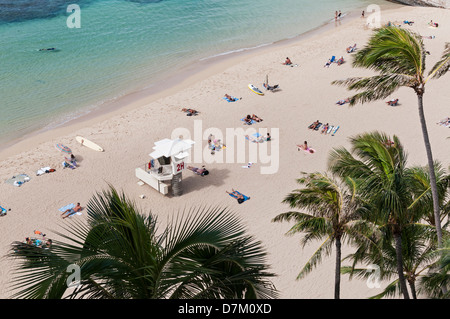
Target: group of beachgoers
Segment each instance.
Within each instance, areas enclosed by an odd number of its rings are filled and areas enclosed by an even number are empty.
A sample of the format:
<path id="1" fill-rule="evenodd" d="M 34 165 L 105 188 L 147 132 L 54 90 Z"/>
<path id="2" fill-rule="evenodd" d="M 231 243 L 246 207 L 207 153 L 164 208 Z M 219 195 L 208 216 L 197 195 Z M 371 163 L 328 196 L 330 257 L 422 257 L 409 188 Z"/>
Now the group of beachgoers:
<path id="1" fill-rule="evenodd" d="M 47 239 L 45 233 L 44 235 L 41 231 L 35 230 L 33 234 L 38 235 L 42 237 L 42 239 L 40 239 L 33 237 L 26 237 L 25 240 L 25 244 L 28 244 L 26 245 L 37 247 L 45 249 L 50 249 L 53 243 L 51 239 Z"/>

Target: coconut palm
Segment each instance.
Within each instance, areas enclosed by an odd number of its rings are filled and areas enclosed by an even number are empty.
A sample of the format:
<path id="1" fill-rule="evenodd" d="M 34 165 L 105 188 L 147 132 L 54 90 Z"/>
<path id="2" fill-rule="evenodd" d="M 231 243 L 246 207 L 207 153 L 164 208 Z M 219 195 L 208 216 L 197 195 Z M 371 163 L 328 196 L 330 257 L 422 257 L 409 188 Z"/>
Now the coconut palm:
<path id="1" fill-rule="evenodd" d="M 359 67 L 374 70 L 380 74 L 370 77 L 357 77 L 331 82 L 334 84 L 346 86 L 349 90 L 356 90 L 361 91 L 350 98 L 350 104 L 363 103 L 386 98 L 401 87 L 411 87 L 418 97 L 418 109 L 427 156 L 434 211 L 439 248 L 442 244 L 442 234 L 440 222 L 439 199 L 435 175 L 433 168 L 434 163 L 427 128 L 424 111 L 423 100 L 426 83 L 432 78 L 439 78 L 450 70 L 450 43 L 446 43 L 442 57 L 433 67 L 427 76 L 425 72 L 425 63 L 426 51 L 421 37 L 417 34 L 402 28 L 392 27 L 385 27 L 376 30 L 365 47 L 358 51 L 353 62 L 353 67 Z"/>
<path id="2" fill-rule="evenodd" d="M 9 256 L 19 259 L 12 286 L 15 298 L 64 298 L 158 299 L 259 298 L 272 298 L 277 296 L 276 290 L 268 279 L 274 275 L 266 271 L 265 254 L 261 244 L 246 234 L 239 220 L 226 209 L 212 208 L 190 209 L 170 219 L 165 229 L 159 230 L 156 216 L 152 214 L 144 215 L 137 208 L 135 204 L 112 188 L 97 194 L 87 203 L 87 223 L 71 221 L 70 227 L 66 227 L 64 232 L 57 232 L 64 241 L 54 241 L 51 249 L 44 249 L 20 243 L 13 243 L 13 250 Z M 80 269 L 76 288 L 67 289 L 70 282 L 68 270 L 74 265 Z"/>
<path id="3" fill-rule="evenodd" d="M 403 271 L 402 244 L 402 232 L 406 222 L 411 223 L 419 220 L 421 216 L 416 214 L 417 210 L 408 209 L 412 201 L 412 195 L 409 189 L 409 172 L 406 166 L 407 156 L 398 138 L 394 135 L 392 139 L 383 133 L 374 132 L 361 134 L 351 138 L 352 152 L 342 147 L 334 149 L 330 154 L 329 167 L 332 172 L 342 176 L 349 176 L 358 181 L 358 193 L 370 203 L 370 214 L 365 214 L 370 221 L 378 225 L 383 225 L 386 229 L 384 233 L 390 235 L 395 244 L 398 277 L 402 293 L 405 299 L 410 299 Z"/>
<path id="4" fill-rule="evenodd" d="M 439 260 L 433 265 L 428 274 L 422 277 L 420 281 L 421 291 L 427 294 L 433 298 L 439 298 L 446 299 L 450 298 L 450 293 L 441 289 L 443 286 L 447 287 L 450 283 L 450 237 L 447 237 L 442 248 L 437 250 L 435 253 L 439 256 Z"/>
<path id="5" fill-rule="evenodd" d="M 357 187 L 354 180 L 350 178 L 344 178 L 340 181 L 322 173 L 312 173 L 304 176 L 296 181 L 304 188 L 295 190 L 282 201 L 292 208 L 302 209 L 302 212 L 291 211 L 277 215 L 272 222 L 294 221 L 295 223 L 286 234 L 306 233 L 301 242 L 303 247 L 313 240 L 324 240 L 302 269 L 296 279 L 301 279 L 313 270 L 321 261 L 323 256 L 330 256 L 334 243 L 336 251 L 335 272 L 335 287 L 334 296 L 336 300 L 340 298 L 341 245 L 344 240 L 356 237 L 363 241 L 366 233 L 371 227 L 359 219 L 359 210 L 364 208 L 355 194 Z"/>
<path id="6" fill-rule="evenodd" d="M 414 195 L 414 201 L 411 205 L 410 208 L 419 210 L 423 212 L 423 217 L 426 222 L 432 226 L 436 226 L 435 217 L 433 210 L 433 203 L 431 191 L 431 186 L 429 172 L 427 167 L 418 166 L 410 168 L 412 180 L 411 178 L 411 190 Z M 441 163 L 436 161 L 434 165 L 435 169 L 434 169 L 436 178 L 439 197 L 440 217 L 440 224 L 443 225 L 450 212 L 450 175 L 446 174 Z M 446 225 L 442 227 L 445 232 Z"/>
<path id="7" fill-rule="evenodd" d="M 410 224 L 406 221 L 402 231 L 402 245 L 403 271 L 411 292 L 412 298 L 417 300 L 417 282 L 432 266 L 436 260 L 436 234 L 433 226 L 416 223 Z M 355 268 L 358 263 L 374 264 L 380 266 L 379 280 L 390 280 L 395 279 L 380 293 L 370 298 L 377 299 L 394 296 L 401 293 L 396 266 L 396 251 L 395 247 L 389 239 L 390 235 L 384 233 L 388 228 L 382 226 L 378 229 L 384 234 L 379 238 L 376 250 L 362 246 L 354 253 L 344 258 L 353 260 L 353 265 L 350 267 L 342 267 L 342 273 L 349 274 L 351 279 L 353 275 L 362 278 L 370 278 L 371 274 L 367 269 L 361 268 Z"/>

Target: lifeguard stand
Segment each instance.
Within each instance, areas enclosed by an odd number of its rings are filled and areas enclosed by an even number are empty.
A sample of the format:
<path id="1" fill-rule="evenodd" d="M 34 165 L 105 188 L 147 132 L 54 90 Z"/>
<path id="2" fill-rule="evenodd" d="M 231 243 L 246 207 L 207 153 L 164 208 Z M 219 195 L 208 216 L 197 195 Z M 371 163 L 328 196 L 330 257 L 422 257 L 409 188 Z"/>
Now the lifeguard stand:
<path id="1" fill-rule="evenodd" d="M 150 162 L 146 165 L 145 169 L 140 168 L 136 168 L 136 177 L 140 179 L 142 186 L 142 182 L 154 188 L 164 195 L 169 194 L 169 188 L 171 185 L 173 196 L 181 196 L 183 192 L 181 184 L 183 171 L 186 167 L 185 160 L 189 155 L 188 151 L 195 142 L 191 140 L 187 140 L 177 139 L 173 140 L 169 139 L 164 139 L 154 143 L 153 152 L 149 154 L 151 158 Z"/>

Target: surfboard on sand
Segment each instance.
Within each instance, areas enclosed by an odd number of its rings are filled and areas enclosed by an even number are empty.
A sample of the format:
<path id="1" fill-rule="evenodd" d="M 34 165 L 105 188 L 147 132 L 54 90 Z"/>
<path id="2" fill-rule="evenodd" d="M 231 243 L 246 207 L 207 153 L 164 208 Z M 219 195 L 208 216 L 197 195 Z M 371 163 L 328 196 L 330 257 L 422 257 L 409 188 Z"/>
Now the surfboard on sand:
<path id="1" fill-rule="evenodd" d="M 264 93 L 262 92 L 256 87 L 252 84 L 249 84 L 248 86 L 250 90 L 259 95 L 264 95 Z"/>
<path id="2" fill-rule="evenodd" d="M 96 151 L 102 152 L 105 150 L 97 144 L 85 138 L 80 136 L 76 136 L 76 140 L 81 144 Z"/>
<path id="3" fill-rule="evenodd" d="M 340 126 L 337 126 L 334 130 L 332 134 L 332 136 L 334 136 L 338 130 Z"/>

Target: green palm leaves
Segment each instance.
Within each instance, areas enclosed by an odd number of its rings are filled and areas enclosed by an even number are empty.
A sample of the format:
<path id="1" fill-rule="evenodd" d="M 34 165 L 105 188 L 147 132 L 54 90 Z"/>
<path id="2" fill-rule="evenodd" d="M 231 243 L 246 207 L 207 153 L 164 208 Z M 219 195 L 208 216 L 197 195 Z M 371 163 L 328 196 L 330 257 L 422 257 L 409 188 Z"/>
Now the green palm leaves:
<path id="1" fill-rule="evenodd" d="M 92 198 L 88 204 L 88 218 L 87 225 L 75 221 L 66 231 L 69 235 L 59 233 L 63 240 L 54 244 L 51 250 L 34 249 L 19 243 L 13 244 L 12 256 L 21 260 L 12 288 L 16 291 L 14 297 L 25 298 L 98 298 L 131 299 L 158 298 L 165 299 L 203 298 L 272 298 L 277 296 L 276 290 L 268 279 L 274 275 L 266 271 L 265 254 L 260 243 L 247 235 L 239 220 L 226 209 L 212 208 L 189 209 L 171 219 L 163 230 L 158 229 L 156 217 L 150 213 L 147 217 L 138 211 L 134 203 L 111 187 L 108 191 L 103 192 Z M 67 266 L 76 264 L 80 270 L 80 285 L 75 288 L 67 289 Z"/>
<path id="2" fill-rule="evenodd" d="M 336 253 L 335 298 L 339 298 L 340 273 L 367 279 L 370 275 L 369 269 L 358 268 L 361 264 L 376 265 L 380 268 L 380 280 L 392 280 L 382 293 L 373 298 L 391 297 L 401 293 L 406 298 L 417 298 L 418 293 L 426 291 L 421 280 L 427 277 L 437 261 L 437 233 L 435 225 L 429 171 L 423 167 L 408 167 L 406 150 L 397 136 L 389 136 L 380 132 L 372 132 L 357 135 L 350 138 L 352 149 L 336 148 L 329 155 L 329 173 L 319 173 L 305 174 L 297 181 L 301 187 L 288 194 L 283 202 L 300 211 L 290 211 L 276 216 L 273 221 L 295 222 L 287 233 L 291 235 L 301 233 L 303 246 L 315 239 L 323 242 L 306 263 L 300 273 L 298 280 L 308 274 L 321 262 L 323 257 L 331 254 L 334 243 Z M 449 199 L 449 177 L 437 162 L 434 171 L 436 175 L 442 210 L 446 212 Z M 344 241 L 356 249 L 344 259 L 352 262 L 351 266 L 341 267 L 341 245 Z M 428 280 L 442 288 L 448 281 L 448 275 L 444 273 L 437 273 Z M 442 220 L 448 213 L 443 213 Z"/>
<path id="3" fill-rule="evenodd" d="M 323 242 L 307 262 L 296 279 L 301 279 L 315 268 L 322 260 L 323 256 L 331 255 L 333 243 L 336 247 L 338 257 L 336 261 L 335 298 L 340 298 L 340 252 L 341 242 L 350 237 L 364 239 L 364 232 L 360 231 L 368 226 L 359 218 L 357 211 L 361 208 L 361 204 L 356 195 L 356 182 L 351 178 L 337 179 L 322 173 L 311 173 L 296 181 L 304 188 L 295 190 L 286 196 L 283 202 L 294 208 L 300 209 L 304 212 L 292 211 L 278 215 L 273 220 L 274 222 L 291 221 L 295 222 L 288 234 L 304 233 L 302 241 L 303 246 L 314 240 L 322 240 Z"/>
<path id="4" fill-rule="evenodd" d="M 437 234 L 439 246 L 442 246 L 442 231 L 440 222 L 439 201 L 439 196 L 433 167 L 434 163 L 425 117 L 423 102 L 423 96 L 425 92 L 425 85 L 430 78 L 438 78 L 450 71 L 450 43 L 446 43 L 441 59 L 435 64 L 429 73 L 427 78 L 425 74 L 425 64 L 426 52 L 421 37 L 415 33 L 398 27 L 386 27 L 375 30 L 367 44 L 356 54 L 352 66 L 369 69 L 375 71 L 377 75 L 370 77 L 357 77 L 331 82 L 334 84 L 346 86 L 349 90 L 359 91 L 350 98 L 350 106 L 359 103 L 364 103 L 386 98 L 401 87 L 411 87 L 415 92 L 418 99 L 418 109 L 427 157 Z"/>

